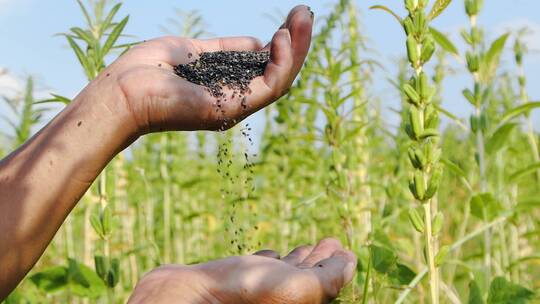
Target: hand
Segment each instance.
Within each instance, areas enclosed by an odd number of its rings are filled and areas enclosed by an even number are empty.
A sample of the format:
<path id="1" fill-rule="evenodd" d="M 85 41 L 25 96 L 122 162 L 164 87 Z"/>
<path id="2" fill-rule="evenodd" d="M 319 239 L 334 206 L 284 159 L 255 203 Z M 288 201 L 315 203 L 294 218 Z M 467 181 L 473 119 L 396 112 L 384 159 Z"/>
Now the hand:
<path id="1" fill-rule="evenodd" d="M 287 91 L 301 67 L 309 48 L 313 21 L 311 12 L 307 6 L 297 6 L 290 13 L 286 21 L 275 34 L 269 45 L 263 48 L 259 40 L 251 37 L 241 37 L 201 40 L 173 37 L 164 37 L 146 42 L 134 47 L 103 71 L 98 78 L 98 82 L 107 78 L 116 80 L 121 91 L 125 97 L 125 110 L 130 112 L 136 132 L 140 134 L 166 130 L 188 130 L 229 128 L 244 118 L 275 101 Z M 194 61 L 202 52 L 231 51 L 257 51 L 266 50 L 271 52 L 271 59 L 263 75 L 252 80 L 250 87 L 252 93 L 247 96 L 248 109 L 241 107 L 241 98 L 230 99 L 232 92 L 224 90 L 229 96 L 228 101 L 223 104 L 224 114 L 216 111 L 216 99 L 203 87 L 192 83 L 174 74 L 173 70 L 174 66 Z"/>
<path id="2" fill-rule="evenodd" d="M 286 256 L 280 259 L 278 253 L 270 250 L 264 250 L 250 256 L 231 257 L 202 264 L 188 266 L 176 265 L 162 266 L 145 275 L 138 284 L 128 302 L 133 304 L 144 303 L 231 303 L 235 304 L 246 303 L 270 304 L 279 303 L 303 304 L 312 303 L 327 303 L 336 297 L 343 286 L 352 280 L 356 266 L 356 256 L 351 252 L 343 249 L 339 241 L 332 239 L 324 239 L 315 246 L 300 246 Z"/>

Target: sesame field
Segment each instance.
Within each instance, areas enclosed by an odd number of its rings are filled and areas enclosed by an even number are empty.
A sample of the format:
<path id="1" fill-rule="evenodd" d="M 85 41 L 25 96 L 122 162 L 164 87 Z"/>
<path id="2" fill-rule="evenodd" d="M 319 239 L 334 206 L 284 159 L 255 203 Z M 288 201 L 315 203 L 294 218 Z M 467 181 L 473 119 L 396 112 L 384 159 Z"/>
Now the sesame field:
<path id="1" fill-rule="evenodd" d="M 144 136 L 113 159 L 71 213 L 34 269 L 3 303 L 125 303 L 141 276 L 162 264 L 190 264 L 270 248 L 284 254 L 296 246 L 317 241 L 331 235 L 358 256 L 357 274 L 333 303 L 540 303 L 540 96 L 537 82 L 540 71 L 528 65 L 539 60 L 539 50 L 530 45 L 532 31 L 526 27 L 498 32 L 484 25 L 492 0 L 426 0 L 376 1 L 328 0 L 325 13 L 316 14 L 312 45 L 303 68 L 289 91 L 280 100 L 229 130 L 216 132 L 164 132 Z M 66 23 L 64 33 L 46 38 L 71 51 L 65 60 L 90 82 L 114 59 L 142 41 L 126 29 L 133 18 L 125 4 L 107 0 L 79 1 L 79 26 Z M 20 89 L 1 100 L 0 118 L 8 121 L 0 131 L 0 157 L 4 157 L 27 140 L 75 97 L 60 91 L 41 97 L 30 69 Z M 175 74 L 206 87 L 218 99 L 225 84 L 243 99 L 242 108 L 249 107 L 249 82 L 263 73 L 270 56 L 268 52 L 205 53 L 195 62 L 174 67 Z M 195 38 L 214 37 L 205 30 L 204 10 L 180 13 L 172 34 Z M 398 30 L 396 49 L 374 48 L 365 15 L 385 23 L 379 34 Z M 451 35 L 437 25 L 448 17 L 450 8 L 466 21 Z M 227 99 L 219 99 L 217 112 Z M 391 51 L 397 58 L 384 56 Z"/>

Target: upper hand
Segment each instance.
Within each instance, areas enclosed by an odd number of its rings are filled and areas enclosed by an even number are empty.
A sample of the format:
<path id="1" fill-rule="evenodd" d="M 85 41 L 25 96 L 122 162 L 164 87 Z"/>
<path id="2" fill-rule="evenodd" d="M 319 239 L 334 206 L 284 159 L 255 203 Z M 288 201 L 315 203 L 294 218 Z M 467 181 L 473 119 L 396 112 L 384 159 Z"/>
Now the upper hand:
<path id="1" fill-rule="evenodd" d="M 129 303 L 217 303 L 227 304 L 256 303 L 260 304 L 273 303 L 310 304 L 327 303 L 336 297 L 343 286 L 353 279 L 356 266 L 356 256 L 351 252 L 343 249 L 339 241 L 332 239 L 324 239 L 316 246 L 302 246 L 295 249 L 281 260 L 276 252 L 268 250 L 262 251 L 250 256 L 238 256 L 191 266 L 175 265 L 162 266 L 144 276 L 138 284 L 129 300 Z"/>
<path id="2" fill-rule="evenodd" d="M 169 36 L 145 42 L 134 47 L 103 71 L 98 77 L 97 82 L 108 77 L 116 81 L 123 95 L 123 108 L 130 114 L 125 116 L 132 117 L 132 126 L 137 134 L 167 130 L 195 130 L 199 129 L 216 130 L 223 127 L 228 128 L 242 119 L 275 101 L 287 91 L 301 68 L 309 48 L 313 21 L 311 12 L 307 6 L 297 6 L 290 13 L 286 21 L 276 33 L 269 44 L 264 48 L 258 39 L 250 37 L 238 37 L 201 40 Z M 265 70 L 264 75 L 253 79 L 250 85 L 251 93 L 247 97 L 248 109 L 243 108 L 239 97 L 230 100 L 230 94 L 227 102 L 223 103 L 224 113 L 216 112 L 216 100 L 204 87 L 191 83 L 173 73 L 174 66 L 196 60 L 201 52 L 230 51 L 249 51 L 270 50 L 271 58 Z M 112 107 L 118 110 L 118 104 Z"/>

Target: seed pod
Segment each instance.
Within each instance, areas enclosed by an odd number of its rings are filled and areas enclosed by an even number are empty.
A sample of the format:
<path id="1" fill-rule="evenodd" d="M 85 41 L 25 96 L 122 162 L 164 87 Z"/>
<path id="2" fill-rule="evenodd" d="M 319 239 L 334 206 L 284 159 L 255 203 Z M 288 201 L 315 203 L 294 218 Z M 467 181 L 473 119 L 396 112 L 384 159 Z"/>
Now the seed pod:
<path id="1" fill-rule="evenodd" d="M 515 60 L 518 65 L 520 65 L 522 64 L 523 52 L 523 48 L 521 42 L 520 43 L 519 39 L 516 39 L 514 46 L 514 50 Z"/>
<path id="2" fill-rule="evenodd" d="M 471 35 L 470 33 L 472 44 L 479 44 L 482 42 L 483 38 L 483 33 L 482 29 L 477 27 L 473 27 L 471 30 Z"/>
<path id="3" fill-rule="evenodd" d="M 473 94 L 471 90 L 469 89 L 464 89 L 462 92 L 463 95 L 471 105 L 476 106 L 477 103 Z"/>
<path id="4" fill-rule="evenodd" d="M 410 14 L 413 14 L 415 12 L 417 4 L 417 0 L 405 0 L 405 6 L 407 10 Z"/>
<path id="5" fill-rule="evenodd" d="M 423 233 L 425 228 L 423 220 L 418 212 L 415 208 L 410 208 L 408 211 L 408 216 L 411 223 L 417 232 Z"/>
<path id="6" fill-rule="evenodd" d="M 472 39 L 468 32 L 466 30 L 462 30 L 460 33 L 465 42 L 470 45 L 472 44 Z"/>
<path id="7" fill-rule="evenodd" d="M 437 129 L 430 128 L 426 128 L 422 133 L 420 137 L 420 139 L 425 139 L 433 137 L 438 137 L 439 135 L 439 133 Z"/>
<path id="8" fill-rule="evenodd" d="M 409 121 L 411 125 L 414 136 L 414 138 L 419 138 L 423 132 L 423 127 L 420 120 L 419 111 L 416 107 L 412 106 L 411 106 L 409 110 Z"/>
<path id="9" fill-rule="evenodd" d="M 440 232 L 442 228 L 444 221 L 444 215 L 440 212 L 438 212 L 435 216 L 433 220 L 432 229 L 432 234 L 433 236 L 437 236 Z"/>
<path id="10" fill-rule="evenodd" d="M 407 36 L 412 35 L 414 32 L 414 25 L 412 20 L 410 16 L 407 16 L 403 21 L 403 27 Z"/>
<path id="11" fill-rule="evenodd" d="M 434 260 L 436 268 L 437 267 L 438 267 L 444 263 L 445 262 L 449 252 L 450 251 L 450 247 L 446 245 L 441 247 L 436 255 Z"/>
<path id="12" fill-rule="evenodd" d="M 434 170 L 429 181 L 429 184 L 426 192 L 425 193 L 425 199 L 430 199 L 434 196 L 438 189 L 442 175 L 443 172 L 441 167 L 437 166 Z"/>
<path id="13" fill-rule="evenodd" d="M 423 44 L 421 55 L 421 60 L 423 63 L 428 62 L 431 58 L 435 50 L 435 44 L 432 37 L 430 36 L 428 36 L 425 40 Z"/>
<path id="14" fill-rule="evenodd" d="M 105 279 L 108 271 L 108 264 L 106 260 L 103 256 L 96 255 L 95 257 L 94 255 L 95 269 L 97 274 L 100 278 Z"/>
<path id="15" fill-rule="evenodd" d="M 518 79 L 519 84 L 522 88 L 523 87 L 526 85 L 526 80 L 524 76 L 519 76 Z"/>
<path id="16" fill-rule="evenodd" d="M 407 135 L 408 135 L 410 139 L 416 139 L 415 135 L 410 124 L 411 123 L 407 123 L 405 126 L 405 131 Z"/>
<path id="17" fill-rule="evenodd" d="M 429 109 L 432 109 L 431 103 L 424 111 L 425 118 L 424 127 L 427 129 L 437 129 L 439 125 L 439 116 L 437 111 L 433 110 L 429 111 Z"/>
<path id="18" fill-rule="evenodd" d="M 470 72 L 473 73 L 477 72 L 479 69 L 479 59 L 477 55 L 473 54 L 469 51 L 467 51 L 466 56 L 467 65 Z"/>
<path id="19" fill-rule="evenodd" d="M 475 7 L 474 0 L 465 0 L 465 8 L 466 14 L 470 17 L 475 15 L 478 13 L 475 9 Z"/>
<path id="20" fill-rule="evenodd" d="M 109 208 L 106 206 L 102 211 L 101 218 L 101 222 L 103 229 L 104 236 L 108 236 L 110 234 L 111 230 L 111 221 L 112 217 L 111 215 L 110 208 Z"/>
<path id="21" fill-rule="evenodd" d="M 405 93 L 409 100 L 409 102 L 413 104 L 414 105 L 419 105 L 420 103 L 420 97 L 415 89 L 409 84 L 404 84 L 403 88 L 403 92 Z"/>
<path id="22" fill-rule="evenodd" d="M 442 150 L 436 146 L 434 145 L 425 145 L 425 153 L 427 162 L 431 164 L 436 164 L 439 160 L 442 153 Z"/>
<path id="23" fill-rule="evenodd" d="M 423 9 L 427 7 L 429 0 L 418 0 L 418 7 L 421 9 Z"/>
<path id="24" fill-rule="evenodd" d="M 426 32 L 426 20 L 425 13 L 422 11 L 418 11 L 414 14 L 413 19 L 413 21 L 415 29 L 415 33 L 419 36 L 420 36 Z"/>
<path id="25" fill-rule="evenodd" d="M 470 124 L 472 132 L 475 133 L 478 131 L 479 123 L 477 117 L 476 117 L 473 115 L 471 115 L 470 118 Z"/>
<path id="26" fill-rule="evenodd" d="M 421 163 L 417 160 L 415 153 L 415 148 L 410 147 L 407 152 L 408 152 L 408 156 L 410 161 L 414 168 L 420 169 L 422 167 Z"/>
<path id="27" fill-rule="evenodd" d="M 413 194 L 417 200 L 418 199 L 420 201 L 424 201 L 425 197 L 425 193 L 426 189 L 424 177 L 424 172 L 419 170 L 415 170 L 414 177 L 414 190 Z"/>
<path id="28" fill-rule="evenodd" d="M 420 167 L 418 168 L 423 168 L 426 166 L 427 162 L 427 160 L 424 154 L 419 148 L 415 149 L 414 153 L 416 161 L 420 164 Z"/>
<path id="29" fill-rule="evenodd" d="M 408 35 L 406 43 L 408 58 L 412 66 L 416 67 L 418 63 L 419 56 L 417 47 L 418 47 L 417 41 L 415 39 L 412 35 Z"/>
<path id="30" fill-rule="evenodd" d="M 483 112 L 480 117 L 479 120 L 479 126 L 482 131 L 485 132 L 488 128 L 489 121 L 487 116 L 485 112 Z"/>

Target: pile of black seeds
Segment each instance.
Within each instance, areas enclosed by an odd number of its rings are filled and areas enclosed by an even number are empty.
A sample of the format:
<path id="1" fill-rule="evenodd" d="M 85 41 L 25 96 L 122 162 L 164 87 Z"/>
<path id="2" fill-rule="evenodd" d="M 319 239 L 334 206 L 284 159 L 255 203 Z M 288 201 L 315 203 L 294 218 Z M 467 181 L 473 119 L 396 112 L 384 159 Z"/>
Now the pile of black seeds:
<path id="1" fill-rule="evenodd" d="M 252 79 L 258 76 L 262 76 L 270 57 L 270 52 L 240 51 L 220 51 L 218 52 L 206 52 L 201 54 L 200 58 L 195 61 L 188 64 L 180 64 L 174 68 L 175 73 L 180 76 L 193 83 L 207 87 L 212 95 L 217 98 L 224 98 L 223 88 L 226 87 L 233 90 L 233 99 L 235 95 L 242 96 L 249 92 L 249 85 Z"/>

